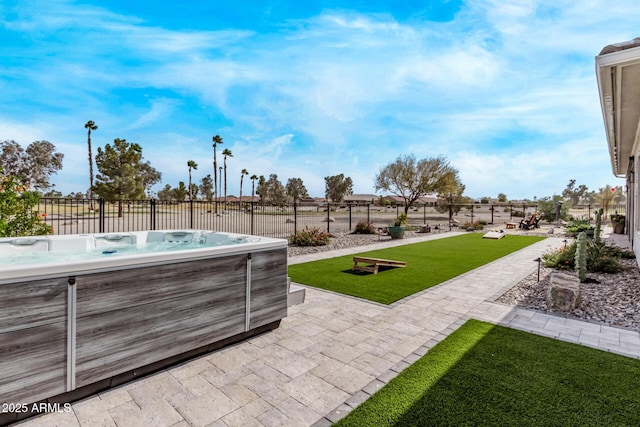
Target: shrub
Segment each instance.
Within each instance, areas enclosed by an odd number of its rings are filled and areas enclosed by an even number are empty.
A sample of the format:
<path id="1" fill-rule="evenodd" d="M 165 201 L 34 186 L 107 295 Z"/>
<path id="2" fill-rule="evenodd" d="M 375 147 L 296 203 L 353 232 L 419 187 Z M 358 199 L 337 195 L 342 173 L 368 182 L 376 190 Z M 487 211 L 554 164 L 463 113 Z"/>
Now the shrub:
<path id="1" fill-rule="evenodd" d="M 543 219 L 550 222 L 555 221 L 556 217 L 556 202 L 564 202 L 561 207 L 560 214 L 560 220 L 567 220 L 569 217 L 569 211 L 571 204 L 563 200 L 562 196 L 555 195 L 552 197 L 546 197 L 538 200 L 538 211 L 543 215 Z"/>
<path id="2" fill-rule="evenodd" d="M 615 273 L 623 269 L 618 260 L 623 257 L 630 257 L 635 258 L 634 253 L 615 247 L 607 246 L 603 244 L 597 244 L 591 240 L 587 244 L 586 258 L 587 272 Z M 542 258 L 545 266 L 561 270 L 575 270 L 575 260 L 577 244 L 573 243 L 556 251 L 544 254 Z"/>
<path id="3" fill-rule="evenodd" d="M 366 222 L 362 221 L 364 222 L 359 222 L 356 224 L 354 233 L 357 234 L 376 234 L 376 228 L 373 224 Z"/>
<path id="4" fill-rule="evenodd" d="M 3 177 L 0 183 L 0 237 L 12 237 L 42 235 L 52 234 L 52 228 L 44 222 L 43 216 L 32 210 L 38 205 L 39 197 L 36 192 L 30 191 L 24 186 L 19 183 L 13 176 Z"/>
<path id="5" fill-rule="evenodd" d="M 486 221 L 478 221 L 474 222 L 465 222 L 461 227 L 462 229 L 466 229 L 473 228 L 476 230 L 482 230 L 486 224 Z"/>
<path id="6" fill-rule="evenodd" d="M 567 232 L 571 234 L 577 234 L 582 232 L 585 231 L 593 230 L 595 228 L 594 227 L 590 225 L 589 221 L 584 219 L 574 219 L 571 224 L 567 225 Z"/>
<path id="7" fill-rule="evenodd" d="M 299 246 L 321 246 L 329 244 L 329 234 L 326 232 L 321 230 L 316 227 L 310 228 L 306 225 L 304 229 L 290 236 L 289 241 L 293 244 Z"/>
<path id="8" fill-rule="evenodd" d="M 547 267 L 563 270 L 574 270 L 575 266 L 575 261 L 576 243 L 573 243 L 553 252 L 546 253 L 542 256 L 543 264 Z"/>

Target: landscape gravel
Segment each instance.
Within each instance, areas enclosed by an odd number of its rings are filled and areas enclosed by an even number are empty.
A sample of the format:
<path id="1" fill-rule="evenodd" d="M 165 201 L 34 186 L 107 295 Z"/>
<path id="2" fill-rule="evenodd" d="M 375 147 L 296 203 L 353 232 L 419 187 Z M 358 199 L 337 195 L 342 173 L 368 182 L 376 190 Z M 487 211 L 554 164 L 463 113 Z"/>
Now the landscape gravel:
<path id="1" fill-rule="evenodd" d="M 588 273 L 587 278 L 587 283 L 580 283 L 581 301 L 580 305 L 570 312 L 566 313 L 548 309 L 545 300 L 546 290 L 550 282 L 550 274 L 554 269 L 542 267 L 539 283 L 537 279 L 537 271 L 529 275 L 496 300 L 497 302 L 550 313 L 556 315 L 585 320 L 613 326 L 627 328 L 640 331 L 640 271 L 635 260 L 622 259 L 623 270 L 616 274 L 598 273 Z"/>
<path id="2" fill-rule="evenodd" d="M 297 246 L 289 244 L 288 249 L 288 256 L 290 257 L 334 250 L 360 246 L 364 246 L 391 240 L 391 237 L 387 235 L 369 234 L 333 233 L 330 238 L 330 244 L 322 246 Z M 421 234 L 411 231 L 405 231 L 405 240 L 409 240 Z"/>
<path id="3" fill-rule="evenodd" d="M 614 274 L 598 273 L 588 273 L 588 283 L 580 283 L 582 299 L 581 304 L 571 312 L 565 313 L 547 309 L 545 295 L 553 269 L 542 267 L 539 282 L 536 271 L 524 278 L 495 301 L 500 303 L 550 313 L 561 316 L 585 320 L 613 326 L 627 328 L 640 331 L 640 271 L 635 260 L 622 259 L 621 263 L 624 267 L 622 271 Z M 390 240 L 388 235 L 362 235 L 346 233 L 331 234 L 330 242 L 327 246 L 303 247 L 289 245 L 287 253 L 290 257 L 351 247 L 364 246 Z M 415 232 L 407 231 L 404 238 L 409 241 L 420 234 Z"/>

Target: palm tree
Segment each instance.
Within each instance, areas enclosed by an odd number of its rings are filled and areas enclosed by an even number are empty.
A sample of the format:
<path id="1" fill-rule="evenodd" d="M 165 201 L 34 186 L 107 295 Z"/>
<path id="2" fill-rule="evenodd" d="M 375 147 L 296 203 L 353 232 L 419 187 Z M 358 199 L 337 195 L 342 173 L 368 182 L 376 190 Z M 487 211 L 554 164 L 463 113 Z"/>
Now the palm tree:
<path id="1" fill-rule="evenodd" d="M 221 190 L 222 184 L 222 175 L 223 167 L 221 166 L 219 166 L 219 175 L 220 188 L 218 192 L 218 199 L 219 197 L 219 196 L 222 192 L 222 188 Z"/>
<path id="2" fill-rule="evenodd" d="M 249 173 L 246 168 L 243 168 L 241 172 L 240 189 L 240 206 L 242 206 L 242 197 L 243 181 L 244 175 L 248 175 Z"/>
<path id="3" fill-rule="evenodd" d="M 227 168 L 226 161 L 227 157 L 233 157 L 231 150 L 227 149 L 224 149 L 222 153 L 224 157 L 223 163 L 224 165 L 224 202 L 226 205 L 227 199 Z"/>
<path id="4" fill-rule="evenodd" d="M 93 174 L 93 164 L 91 142 L 91 130 L 97 130 L 98 126 L 90 119 L 84 126 L 88 131 L 88 156 L 89 164 L 90 182 L 89 193 L 88 195 L 90 203 L 89 209 L 92 210 L 94 209 L 92 192 L 93 182 L 94 177 Z"/>
<path id="5" fill-rule="evenodd" d="M 187 165 L 189 169 L 189 188 L 188 186 L 189 192 L 189 200 L 191 201 L 193 197 L 192 190 L 192 169 L 197 171 L 197 166 L 199 165 L 192 160 L 187 161 Z"/>
<path id="6" fill-rule="evenodd" d="M 255 193 L 255 182 L 258 178 L 258 176 L 254 174 L 250 177 L 250 178 L 252 182 L 252 197 L 251 201 L 253 202 L 253 200 Z"/>
<path id="7" fill-rule="evenodd" d="M 222 139 L 219 135 L 216 135 L 212 137 L 214 153 L 213 167 L 214 175 L 214 192 L 216 192 L 218 187 L 217 174 L 217 166 L 216 149 L 217 145 L 222 144 L 223 144 L 223 140 Z M 214 210 L 216 214 L 217 212 L 217 201 L 216 202 Z M 220 197 L 219 196 L 219 192 L 217 195 L 216 193 L 216 200 Z"/>

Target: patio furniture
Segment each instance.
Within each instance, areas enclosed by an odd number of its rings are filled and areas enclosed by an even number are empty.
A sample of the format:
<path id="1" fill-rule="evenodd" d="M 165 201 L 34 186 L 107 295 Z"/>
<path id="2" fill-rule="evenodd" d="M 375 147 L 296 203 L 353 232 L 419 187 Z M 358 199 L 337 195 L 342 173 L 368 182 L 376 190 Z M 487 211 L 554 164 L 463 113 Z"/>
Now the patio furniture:
<path id="1" fill-rule="evenodd" d="M 539 223 L 541 219 L 542 215 L 535 213 L 533 214 L 529 214 L 524 218 L 521 221 L 519 225 L 519 229 L 530 230 L 535 228 L 539 228 Z"/>

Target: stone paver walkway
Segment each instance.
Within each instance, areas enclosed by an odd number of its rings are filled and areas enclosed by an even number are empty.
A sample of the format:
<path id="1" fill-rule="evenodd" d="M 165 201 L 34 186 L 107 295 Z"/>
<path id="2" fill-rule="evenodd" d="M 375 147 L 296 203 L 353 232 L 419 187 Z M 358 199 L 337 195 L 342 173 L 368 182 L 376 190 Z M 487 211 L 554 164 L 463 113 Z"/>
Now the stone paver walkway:
<path id="1" fill-rule="evenodd" d="M 22 422 L 22 426 L 220 426 L 290 426 L 329 425 L 343 416 L 470 318 L 474 318 L 634 357 L 640 359 L 640 333 L 497 304 L 492 301 L 536 268 L 534 260 L 546 251 L 560 247 L 563 239 L 550 238 L 528 247 L 518 252 L 388 306 L 309 288 L 304 304 L 292 307 L 278 329 L 75 403 L 72 412 L 49 414 Z M 337 255 L 335 251 L 290 259 L 290 264 Z M 415 240 L 380 243 L 381 247 L 415 242 Z M 449 237 L 455 232 L 419 238 L 423 240 Z M 363 250 L 351 248 L 338 254 L 354 253 Z"/>

